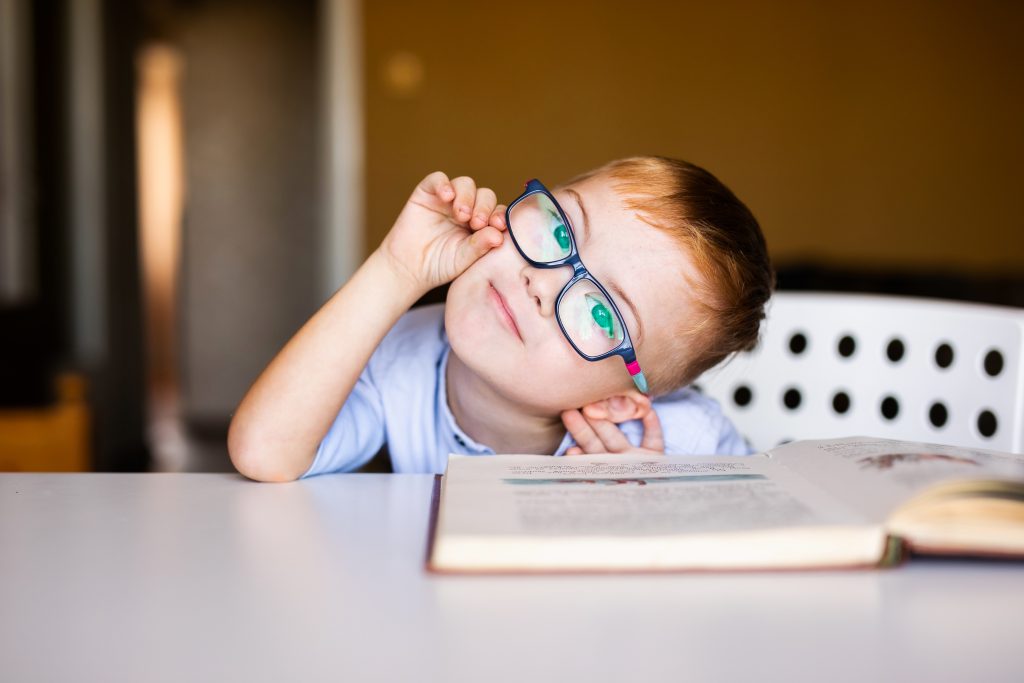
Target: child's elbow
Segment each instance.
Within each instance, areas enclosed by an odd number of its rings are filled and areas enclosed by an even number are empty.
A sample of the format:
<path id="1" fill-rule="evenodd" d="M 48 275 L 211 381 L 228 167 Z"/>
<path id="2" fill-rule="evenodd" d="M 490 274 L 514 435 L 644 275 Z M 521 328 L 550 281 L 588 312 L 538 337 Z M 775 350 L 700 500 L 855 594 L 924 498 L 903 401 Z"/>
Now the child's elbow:
<path id="1" fill-rule="evenodd" d="M 305 471 L 305 467 L 300 469 L 297 464 L 291 463 L 281 454 L 272 449 L 260 444 L 260 440 L 239 427 L 233 421 L 229 429 L 227 444 L 231 463 L 240 474 L 254 481 L 283 483 L 297 480 Z"/>

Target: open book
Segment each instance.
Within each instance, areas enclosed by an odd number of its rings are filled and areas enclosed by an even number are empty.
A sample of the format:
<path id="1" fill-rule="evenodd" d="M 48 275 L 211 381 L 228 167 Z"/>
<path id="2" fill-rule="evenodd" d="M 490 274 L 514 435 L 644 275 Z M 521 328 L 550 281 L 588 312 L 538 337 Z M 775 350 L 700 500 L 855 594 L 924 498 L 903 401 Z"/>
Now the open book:
<path id="1" fill-rule="evenodd" d="M 752 457 L 714 456 L 581 455 L 557 458 L 535 455 L 451 456 L 436 494 L 427 569 L 438 572 L 653 571 L 746 569 L 785 569 L 882 566 L 899 561 L 908 550 L 916 553 L 1024 557 L 1024 455 L 873 438 L 850 438 L 794 442 Z"/>

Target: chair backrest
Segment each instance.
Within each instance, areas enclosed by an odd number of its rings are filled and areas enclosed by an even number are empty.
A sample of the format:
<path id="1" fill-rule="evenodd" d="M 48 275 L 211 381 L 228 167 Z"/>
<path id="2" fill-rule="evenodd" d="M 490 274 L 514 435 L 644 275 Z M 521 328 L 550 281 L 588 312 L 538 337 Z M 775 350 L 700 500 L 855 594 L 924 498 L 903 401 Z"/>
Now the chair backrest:
<path id="1" fill-rule="evenodd" d="M 697 379 L 696 387 L 716 400 L 756 450 L 766 450 L 788 440 L 863 435 L 1020 452 L 1024 452 L 1024 309 L 922 299 L 868 295 L 779 292 L 771 298 L 760 344 L 754 352 L 741 354 Z"/>

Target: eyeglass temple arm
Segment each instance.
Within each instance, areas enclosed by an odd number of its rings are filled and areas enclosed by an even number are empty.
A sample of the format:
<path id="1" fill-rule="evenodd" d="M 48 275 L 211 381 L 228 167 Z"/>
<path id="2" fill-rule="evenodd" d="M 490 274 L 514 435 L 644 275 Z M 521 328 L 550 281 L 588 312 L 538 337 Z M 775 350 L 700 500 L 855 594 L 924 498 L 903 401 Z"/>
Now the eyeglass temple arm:
<path id="1" fill-rule="evenodd" d="M 633 360 L 632 362 L 626 362 L 626 367 L 639 391 L 645 394 L 648 394 L 648 386 L 647 381 L 637 361 Z"/>

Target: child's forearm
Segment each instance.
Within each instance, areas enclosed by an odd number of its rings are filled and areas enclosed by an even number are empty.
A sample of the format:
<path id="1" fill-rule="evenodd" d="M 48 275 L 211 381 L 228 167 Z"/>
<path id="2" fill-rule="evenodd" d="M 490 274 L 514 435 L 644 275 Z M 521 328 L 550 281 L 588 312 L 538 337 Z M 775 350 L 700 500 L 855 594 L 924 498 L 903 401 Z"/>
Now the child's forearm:
<path id="1" fill-rule="evenodd" d="M 244 476 L 263 481 L 292 481 L 309 469 L 320 442 L 344 404 L 376 347 L 402 314 L 426 291 L 455 279 L 476 260 L 503 242 L 503 207 L 497 205 L 494 191 L 479 187 L 465 175 L 451 180 L 439 170 L 421 180 L 381 245 L 346 284 L 298 332 L 270 363 L 247 393 L 233 417 L 228 436 L 228 447 L 233 464 Z"/>
<path id="2" fill-rule="evenodd" d="M 288 481 L 296 479 L 310 467 L 319 444 L 342 407 L 376 347 L 395 323 L 423 293 L 402 276 L 379 251 L 375 251 L 353 276 L 291 339 L 261 374 L 246 394 L 233 417 L 228 436 L 228 448 L 234 466 L 245 476 L 262 481 Z"/>

